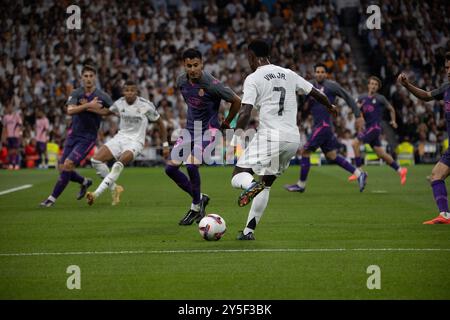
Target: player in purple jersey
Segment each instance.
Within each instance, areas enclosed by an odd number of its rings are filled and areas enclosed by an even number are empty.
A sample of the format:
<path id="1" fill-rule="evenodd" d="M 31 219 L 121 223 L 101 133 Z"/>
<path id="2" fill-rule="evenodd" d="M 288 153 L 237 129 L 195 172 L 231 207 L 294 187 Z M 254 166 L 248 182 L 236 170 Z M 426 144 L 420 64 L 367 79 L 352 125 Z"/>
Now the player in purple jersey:
<path id="1" fill-rule="evenodd" d="M 447 150 L 442 156 L 439 162 L 433 167 L 431 175 L 431 186 L 433 191 L 433 195 L 439 211 L 439 216 L 429 221 L 425 221 L 424 224 L 450 224 L 450 217 L 445 180 L 450 175 L 450 150 Z M 450 138 L 450 82 L 446 82 L 437 89 L 430 91 L 423 90 L 415 86 L 410 82 L 405 74 L 401 73 L 398 78 L 398 81 L 411 93 L 418 98 L 425 101 L 438 100 L 444 100 L 445 116 L 447 124 L 447 133 Z M 445 68 L 447 75 L 448 81 L 450 81 L 450 52 L 447 52 L 445 56 Z"/>
<path id="2" fill-rule="evenodd" d="M 178 139 L 167 163 L 165 172 L 180 188 L 192 197 L 191 208 L 180 221 L 179 225 L 190 225 L 195 221 L 199 222 L 205 214 L 205 208 L 209 201 L 208 195 L 201 193 L 199 167 L 202 161 L 201 157 L 203 149 L 213 141 L 202 141 L 203 133 L 208 130 L 214 137 L 214 131 L 228 129 L 231 122 L 239 110 L 241 103 L 240 98 L 229 88 L 224 85 L 203 69 L 202 55 L 198 50 L 188 49 L 183 54 L 185 72 L 177 78 L 177 87 L 180 91 L 188 107 L 187 116 L 187 129 L 191 137 L 190 141 Z M 231 103 L 229 114 L 222 124 L 219 124 L 218 116 L 221 99 Z M 202 136 L 200 140 L 194 136 L 195 122 L 200 122 Z M 189 178 L 179 169 L 183 162 L 186 166 Z M 183 152 L 187 149 L 191 152 Z"/>
<path id="3" fill-rule="evenodd" d="M 41 203 L 41 207 L 49 207 L 53 206 L 56 200 L 66 187 L 70 181 L 76 182 L 81 185 L 77 200 L 83 199 L 90 185 L 92 185 L 92 180 L 79 175 L 74 169 L 87 155 L 95 145 L 101 120 L 101 109 L 105 107 L 109 108 L 113 103 L 109 95 L 103 91 L 95 87 L 96 75 L 96 68 L 90 65 L 84 65 L 81 73 L 82 79 L 83 87 L 77 89 L 72 93 L 67 102 L 67 114 L 72 116 L 72 122 L 68 132 L 62 156 L 59 163 L 60 175 L 51 195 Z"/>
<path id="4" fill-rule="evenodd" d="M 313 98 L 309 96 L 305 104 L 310 110 L 314 120 L 314 125 L 312 134 L 301 151 L 301 162 L 300 177 L 297 183 L 292 185 L 285 185 L 284 187 L 287 191 L 303 193 L 306 189 L 306 182 L 310 167 L 310 154 L 320 147 L 329 162 L 335 163 L 358 178 L 360 193 L 365 189 L 367 174 L 356 168 L 343 157 L 337 154 L 338 142 L 332 128 L 333 126 L 331 116 L 326 107 Z M 327 79 L 327 68 L 323 63 L 319 63 L 314 66 L 315 74 L 315 81 L 312 83 L 315 88 L 327 96 L 331 104 L 334 104 L 337 95 L 344 99 L 355 115 L 357 127 L 361 126 L 362 120 L 359 109 L 352 98 L 340 85 L 333 81 Z"/>
<path id="5" fill-rule="evenodd" d="M 370 76 L 368 84 L 368 93 L 363 95 L 358 98 L 358 104 L 360 107 L 366 123 L 365 130 L 359 133 L 357 137 L 353 142 L 353 147 L 355 154 L 355 163 L 358 168 L 362 168 L 363 162 L 361 157 L 360 146 L 362 144 L 369 144 L 374 150 L 378 157 L 382 159 L 399 174 L 401 185 L 406 184 L 407 168 L 400 167 L 396 161 L 385 151 L 381 145 L 380 136 L 382 131 L 381 124 L 384 108 L 387 108 L 390 114 L 391 119 L 390 123 L 393 128 L 397 128 L 395 111 L 391 104 L 387 101 L 385 97 L 377 92 L 381 87 L 381 81 L 378 77 Z M 349 176 L 349 181 L 356 180 L 356 175 Z"/>

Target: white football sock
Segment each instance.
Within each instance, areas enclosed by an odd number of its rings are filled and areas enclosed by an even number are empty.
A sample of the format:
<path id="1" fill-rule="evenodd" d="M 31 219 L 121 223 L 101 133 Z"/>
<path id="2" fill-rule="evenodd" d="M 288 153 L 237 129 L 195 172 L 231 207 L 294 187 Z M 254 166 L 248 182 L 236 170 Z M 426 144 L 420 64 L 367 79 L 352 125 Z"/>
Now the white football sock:
<path id="1" fill-rule="evenodd" d="M 304 181 L 298 180 L 297 185 L 301 188 L 305 188 L 306 184 L 306 181 Z"/>
<path id="2" fill-rule="evenodd" d="M 362 173 L 360 169 L 356 168 L 354 172 L 352 173 L 358 178 L 359 178 L 361 174 Z"/>
<path id="3" fill-rule="evenodd" d="M 95 168 L 97 175 L 99 175 L 103 180 L 110 172 L 108 166 L 103 162 L 99 161 L 95 159 L 91 159 L 91 163 L 94 168 Z M 109 186 L 110 190 L 114 190 L 116 185 L 114 184 L 116 183 L 113 183 Z"/>
<path id="4" fill-rule="evenodd" d="M 191 210 L 196 211 L 194 212 L 199 212 L 200 210 L 200 204 L 195 204 L 191 203 Z"/>
<path id="5" fill-rule="evenodd" d="M 253 232 L 259 222 L 267 206 L 269 198 L 270 187 L 266 187 L 253 199 L 250 211 L 248 216 L 247 225 L 243 232 L 246 236 L 249 232 Z"/>
<path id="6" fill-rule="evenodd" d="M 448 212 L 441 212 L 440 215 L 445 218 L 448 219 L 450 219 L 450 213 Z"/>
<path id="7" fill-rule="evenodd" d="M 231 183 L 232 187 L 239 189 L 245 189 L 249 188 L 253 180 L 253 176 L 250 173 L 246 172 L 242 172 L 237 174 L 232 178 Z"/>
<path id="8" fill-rule="evenodd" d="M 99 186 L 94 192 L 95 196 L 96 197 L 100 196 L 106 189 L 111 187 L 112 184 L 116 185 L 115 184 L 115 183 L 119 177 L 122 170 L 123 170 L 124 166 L 121 162 L 117 161 L 119 162 L 115 162 L 112 168 L 110 173 L 105 177 Z"/>

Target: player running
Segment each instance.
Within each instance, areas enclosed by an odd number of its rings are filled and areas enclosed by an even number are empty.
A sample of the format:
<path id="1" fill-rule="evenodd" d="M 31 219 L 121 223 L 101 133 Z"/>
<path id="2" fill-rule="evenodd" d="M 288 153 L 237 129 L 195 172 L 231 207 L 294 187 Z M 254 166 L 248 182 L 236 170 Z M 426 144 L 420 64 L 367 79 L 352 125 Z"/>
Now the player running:
<path id="1" fill-rule="evenodd" d="M 360 193 L 364 190 L 366 184 L 367 174 L 356 168 L 344 158 L 337 154 L 338 142 L 332 128 L 333 126 L 331 117 L 325 106 L 309 96 L 305 104 L 310 108 L 314 121 L 313 132 L 309 139 L 301 151 L 301 162 L 300 177 L 297 183 L 292 185 L 285 185 L 284 187 L 287 191 L 294 192 L 304 192 L 306 188 L 306 182 L 310 167 L 310 154 L 320 147 L 329 162 L 335 163 L 358 178 Z M 360 110 L 348 92 L 343 89 L 340 85 L 333 81 L 326 79 L 327 75 L 327 70 L 325 64 L 319 63 L 314 66 L 315 74 L 315 79 L 312 83 L 316 89 L 326 95 L 331 103 L 334 103 L 336 96 L 343 98 L 352 110 L 356 118 L 357 128 L 363 120 L 360 114 Z"/>
<path id="2" fill-rule="evenodd" d="M 300 137 L 297 125 L 297 94 L 310 95 L 326 106 L 329 111 L 336 115 L 336 107 L 330 103 L 327 97 L 314 88 L 312 84 L 291 70 L 274 65 L 269 62 L 270 47 L 264 40 L 254 40 L 248 47 L 248 61 L 253 72 L 245 80 L 243 89 L 244 93 L 236 129 L 246 129 L 254 106 L 259 112 L 259 129 L 239 159 L 235 167 L 231 183 L 234 188 L 244 189 L 238 199 L 238 206 L 245 206 L 253 200 L 247 221 L 245 229 L 239 233 L 237 240 L 255 240 L 254 231 L 261 218 L 268 203 L 270 188 L 277 177 L 288 168 L 291 159 L 296 153 L 300 146 Z M 237 132 L 232 140 L 242 140 Z M 260 177 L 260 181 L 256 182 L 253 177 L 254 173 Z"/>
<path id="3" fill-rule="evenodd" d="M 84 65 L 81 73 L 83 86 L 75 90 L 68 99 L 67 106 L 67 114 L 72 116 L 72 122 L 65 142 L 63 154 L 60 160 L 60 176 L 50 196 L 39 205 L 42 207 L 49 207 L 53 206 L 57 199 L 64 190 L 70 181 L 76 182 L 81 185 L 77 200 L 83 199 L 88 189 L 92 184 L 92 180 L 79 175 L 74 169 L 82 161 L 95 145 L 101 120 L 101 109 L 105 107 L 109 108 L 113 104 L 110 96 L 95 86 L 96 78 L 96 68 L 90 65 Z"/>
<path id="4" fill-rule="evenodd" d="M 117 205 L 120 201 L 120 195 L 124 190 L 122 186 L 116 184 L 116 183 L 125 165 L 133 161 L 138 154 L 143 150 L 144 146 L 147 127 L 149 122 L 157 122 L 159 126 L 163 143 L 163 155 L 166 159 L 169 153 L 169 146 L 167 140 L 167 132 L 163 121 L 157 111 L 153 103 L 143 98 L 138 96 L 138 89 L 136 84 L 132 81 L 127 81 L 124 86 L 123 91 L 124 96 L 118 100 L 108 109 L 103 110 L 103 115 L 110 115 L 114 114 L 120 116 L 120 127 L 118 133 L 98 150 L 91 160 L 91 163 L 103 180 L 94 192 L 87 192 L 86 195 L 87 202 L 90 206 L 108 187 L 112 193 L 112 205 Z M 117 159 L 110 172 L 106 163 L 113 159 Z"/>
<path id="5" fill-rule="evenodd" d="M 366 127 L 365 131 L 361 132 L 353 142 L 353 147 L 355 155 L 355 163 L 358 168 L 361 169 L 363 162 L 361 158 L 360 145 L 363 144 L 369 144 L 374 150 L 378 157 L 382 159 L 399 174 L 401 183 L 403 186 L 406 182 L 407 168 L 401 167 L 398 164 L 383 148 L 380 141 L 381 130 L 381 124 L 384 108 L 387 108 L 390 114 L 391 119 L 390 123 L 393 128 L 397 128 L 395 111 L 391 104 L 386 99 L 383 95 L 376 93 L 381 87 L 381 81 L 378 77 L 370 76 L 368 84 L 368 93 L 363 95 L 358 98 L 358 104 L 362 111 L 366 123 Z M 353 181 L 357 179 L 356 175 L 349 176 L 349 181 Z"/>
<path id="6" fill-rule="evenodd" d="M 439 162 L 433 167 L 431 174 L 431 186 L 433 191 L 433 195 L 439 211 L 439 215 L 434 219 L 424 222 L 424 224 L 450 224 L 450 217 L 445 180 L 450 173 L 450 150 L 448 149 L 442 156 Z M 447 133 L 450 138 L 450 82 L 446 82 L 436 89 L 431 91 L 425 91 L 415 86 L 410 82 L 405 74 L 401 73 L 398 78 L 398 81 L 411 93 L 418 98 L 425 101 L 438 100 L 444 100 L 447 125 Z M 450 81 L 450 52 L 447 52 L 445 56 L 445 68 L 447 75 L 448 81 Z"/>
<path id="7" fill-rule="evenodd" d="M 21 142 L 23 131 L 23 123 L 22 118 L 19 112 L 13 110 L 11 102 L 5 106 L 5 114 L 3 118 L 3 122 L 2 143 L 7 145 L 8 155 L 8 163 L 9 161 L 8 170 L 20 170 L 19 155 L 19 150 Z"/>
<path id="8" fill-rule="evenodd" d="M 168 160 L 165 171 L 168 176 L 184 191 L 192 197 L 192 201 L 190 209 L 180 221 L 178 225 L 190 225 L 195 221 L 199 222 L 205 214 L 205 209 L 209 201 L 208 195 L 201 193 L 201 187 L 199 169 L 202 159 L 195 158 L 195 155 L 201 155 L 204 148 L 213 141 L 195 141 L 194 130 L 195 122 L 200 122 L 202 138 L 207 129 L 214 136 L 214 131 L 220 129 L 227 129 L 238 111 L 241 103 L 240 99 L 230 88 L 226 87 L 217 79 L 203 69 L 202 55 L 198 50 L 192 49 L 188 49 L 183 54 L 185 72 L 177 78 L 177 87 L 180 91 L 188 107 L 187 116 L 187 129 L 191 136 L 190 141 L 183 141 L 183 139 L 178 139 L 171 153 L 170 160 Z M 219 125 L 218 116 L 221 99 L 231 103 L 229 114 L 223 123 Z M 186 165 L 189 178 L 179 169 L 184 161 Z M 175 158 L 176 150 L 190 150 L 190 153 L 184 152 L 178 153 Z"/>

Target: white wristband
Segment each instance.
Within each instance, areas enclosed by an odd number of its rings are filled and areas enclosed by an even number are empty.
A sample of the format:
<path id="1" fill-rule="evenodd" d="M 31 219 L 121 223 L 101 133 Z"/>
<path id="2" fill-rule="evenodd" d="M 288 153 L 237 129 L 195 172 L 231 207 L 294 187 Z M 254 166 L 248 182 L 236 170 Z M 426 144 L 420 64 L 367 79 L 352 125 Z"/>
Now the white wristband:
<path id="1" fill-rule="evenodd" d="M 166 141 L 167 142 L 163 142 L 162 145 L 164 147 L 169 147 L 169 143 Z"/>

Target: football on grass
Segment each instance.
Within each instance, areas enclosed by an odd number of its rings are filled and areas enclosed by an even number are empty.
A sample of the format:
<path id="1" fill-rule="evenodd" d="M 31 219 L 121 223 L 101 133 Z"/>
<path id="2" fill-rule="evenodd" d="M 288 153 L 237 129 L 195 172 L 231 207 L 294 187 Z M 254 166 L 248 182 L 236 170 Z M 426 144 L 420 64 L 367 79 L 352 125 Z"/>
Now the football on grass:
<path id="1" fill-rule="evenodd" d="M 204 239 L 209 241 L 214 240 L 216 241 L 222 238 L 222 237 L 226 231 L 226 224 L 223 218 L 217 214 L 208 214 L 200 221 L 199 226 L 199 231 L 201 235 Z"/>

